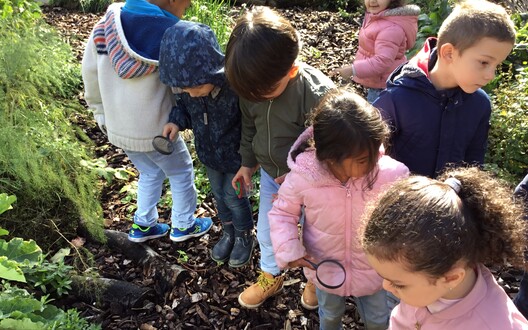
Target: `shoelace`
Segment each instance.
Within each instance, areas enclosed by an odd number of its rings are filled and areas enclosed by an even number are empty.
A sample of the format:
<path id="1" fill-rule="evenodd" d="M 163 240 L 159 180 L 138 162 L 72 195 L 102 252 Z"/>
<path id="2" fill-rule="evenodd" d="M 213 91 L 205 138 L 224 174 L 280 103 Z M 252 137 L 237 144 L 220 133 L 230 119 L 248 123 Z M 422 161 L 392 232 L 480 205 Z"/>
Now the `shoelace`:
<path id="1" fill-rule="evenodd" d="M 263 272 L 260 272 L 260 274 L 257 281 L 258 285 L 262 287 L 265 291 L 266 290 L 275 283 L 276 279 L 274 278 L 272 279 L 266 278 Z"/>

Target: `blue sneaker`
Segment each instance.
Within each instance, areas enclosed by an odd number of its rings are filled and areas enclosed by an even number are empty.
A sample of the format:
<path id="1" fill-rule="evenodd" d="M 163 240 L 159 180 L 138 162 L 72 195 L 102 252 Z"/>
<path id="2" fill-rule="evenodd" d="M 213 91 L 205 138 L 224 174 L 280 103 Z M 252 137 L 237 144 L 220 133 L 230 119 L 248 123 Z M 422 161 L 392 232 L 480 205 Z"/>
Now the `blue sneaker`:
<path id="1" fill-rule="evenodd" d="M 201 236 L 208 232 L 212 226 L 212 219 L 208 217 L 201 218 L 195 218 L 195 224 L 188 228 L 171 228 L 170 239 L 173 241 L 178 242 L 182 242 L 192 238 Z"/>
<path id="2" fill-rule="evenodd" d="M 133 242 L 138 242 L 136 243 L 144 242 L 151 239 L 162 237 L 166 235 L 170 228 L 168 224 L 159 223 L 152 227 L 141 227 L 134 223 L 131 228 L 128 235 L 128 239 Z"/>

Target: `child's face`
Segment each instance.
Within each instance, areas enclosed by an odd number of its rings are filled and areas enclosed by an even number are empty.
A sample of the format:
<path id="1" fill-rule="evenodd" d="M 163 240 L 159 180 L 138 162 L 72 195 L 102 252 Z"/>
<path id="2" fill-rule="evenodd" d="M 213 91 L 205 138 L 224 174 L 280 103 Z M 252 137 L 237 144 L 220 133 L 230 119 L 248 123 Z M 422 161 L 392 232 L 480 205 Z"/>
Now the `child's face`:
<path id="1" fill-rule="evenodd" d="M 352 178 L 359 178 L 367 174 L 369 170 L 369 155 L 368 150 L 356 157 L 352 157 L 346 158 L 340 164 L 344 171 L 347 177 Z"/>
<path id="2" fill-rule="evenodd" d="M 367 174 L 369 170 L 369 155 L 367 151 L 356 157 L 350 157 L 343 159 L 340 163 L 328 162 L 329 168 L 336 178 L 343 182 L 347 181 L 351 178 L 359 178 Z"/>
<path id="3" fill-rule="evenodd" d="M 189 93 L 188 94 L 192 97 L 203 97 L 209 95 L 212 90 L 214 89 L 214 85 L 212 84 L 205 84 L 201 85 L 198 85 L 198 86 L 182 88 L 183 92 Z"/>
<path id="4" fill-rule="evenodd" d="M 509 42 L 500 42 L 495 39 L 485 37 L 466 50 L 461 54 L 454 47 L 451 59 L 451 73 L 454 79 L 452 88 L 458 86 L 466 93 L 473 93 L 478 89 L 484 86 L 492 80 L 495 76 L 497 68 L 506 58 L 513 48 L 513 44 Z"/>
<path id="5" fill-rule="evenodd" d="M 389 4 L 390 4 L 391 0 L 364 0 L 365 2 L 366 11 L 373 14 L 376 14 L 388 8 Z"/>
<path id="6" fill-rule="evenodd" d="M 442 279 L 434 280 L 422 273 L 415 273 L 407 271 L 401 262 L 381 261 L 367 253 L 367 258 L 370 264 L 383 279 L 383 288 L 393 294 L 407 304 L 416 307 L 424 307 L 436 301 L 440 298 L 449 293 L 449 287 Z"/>
<path id="7" fill-rule="evenodd" d="M 190 7 L 191 3 L 191 0 L 167 0 L 167 5 L 162 7 L 164 9 L 181 19 L 185 13 L 186 9 Z"/>

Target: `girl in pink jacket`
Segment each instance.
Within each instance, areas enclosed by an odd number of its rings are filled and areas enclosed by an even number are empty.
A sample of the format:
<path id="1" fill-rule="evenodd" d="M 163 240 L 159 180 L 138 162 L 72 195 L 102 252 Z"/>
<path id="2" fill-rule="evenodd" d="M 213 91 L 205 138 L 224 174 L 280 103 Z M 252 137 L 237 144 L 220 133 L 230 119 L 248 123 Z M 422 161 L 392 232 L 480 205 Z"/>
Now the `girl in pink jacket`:
<path id="1" fill-rule="evenodd" d="M 328 93 L 314 111 L 311 124 L 294 144 L 289 155 L 288 164 L 291 170 L 282 183 L 272 209 L 269 213 L 271 236 L 276 262 L 280 268 L 303 267 L 306 277 L 315 283 L 319 307 L 320 329 L 339 329 L 345 309 L 345 297 L 354 295 L 365 329 L 386 329 L 390 312 L 386 300 L 386 292 L 381 290 L 382 280 L 368 263 L 360 244 L 358 231 L 366 203 L 375 199 L 386 187 L 399 178 L 408 176 L 407 166 L 379 153 L 382 143 L 387 139 L 389 131 L 378 111 L 358 95 L 348 89 L 338 89 Z M 324 288 L 318 280 L 313 267 L 304 258 L 317 263 L 329 259 L 337 261 L 345 267 L 346 280 L 340 287 L 333 289 Z M 303 214 L 302 238 L 297 228 Z"/>
<path id="2" fill-rule="evenodd" d="M 522 217 L 522 205 L 513 203 L 509 189 L 486 173 L 476 168 L 451 169 L 437 180 L 419 176 L 410 177 L 395 184 L 385 193 L 372 213 L 365 229 L 362 241 L 369 262 L 383 279 L 384 288 L 400 298 L 401 302 L 392 312 L 389 329 L 454 330 L 488 330 L 528 329 L 528 322 L 517 309 L 510 298 L 497 283 L 492 273 L 484 264 L 499 267 L 507 260 L 510 264 L 522 267 L 524 260 L 523 255 L 526 245 L 526 225 Z"/>
<path id="3" fill-rule="evenodd" d="M 358 38 L 359 43 L 357 53 L 352 64 L 336 69 L 332 73 L 338 73 L 345 79 L 351 79 L 367 88 L 367 99 L 370 103 L 374 102 L 386 85 L 386 81 L 391 72 L 407 60 L 405 52 L 413 47 L 416 41 L 418 26 L 418 17 L 421 9 L 415 5 L 405 5 L 405 0 L 364 0 L 366 12 Z"/>

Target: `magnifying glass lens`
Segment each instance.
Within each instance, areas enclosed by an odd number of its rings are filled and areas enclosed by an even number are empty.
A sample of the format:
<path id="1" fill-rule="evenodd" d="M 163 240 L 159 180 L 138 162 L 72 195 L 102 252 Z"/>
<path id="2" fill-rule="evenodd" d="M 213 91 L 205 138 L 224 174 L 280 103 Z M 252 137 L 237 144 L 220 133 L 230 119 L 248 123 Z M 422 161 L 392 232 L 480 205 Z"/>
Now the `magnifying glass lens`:
<path id="1" fill-rule="evenodd" d="M 166 155 L 171 154 L 174 150 L 174 148 L 172 142 L 167 138 L 163 136 L 157 136 L 153 139 L 152 143 L 155 150 L 161 153 Z"/>
<path id="2" fill-rule="evenodd" d="M 337 262 L 333 261 L 322 261 L 318 266 L 316 271 L 316 275 L 318 279 L 321 284 L 328 288 L 337 288 L 341 286 L 345 282 L 346 274 L 345 270 L 343 266 Z"/>

